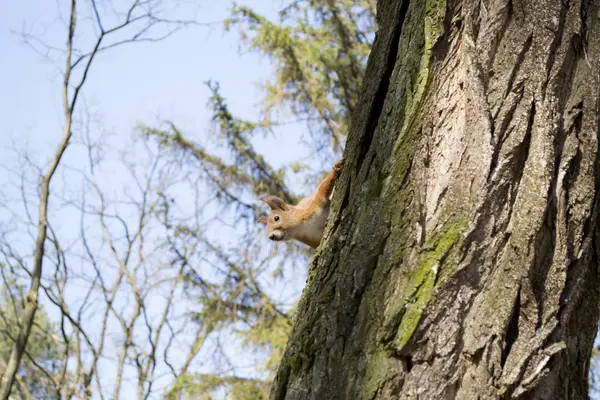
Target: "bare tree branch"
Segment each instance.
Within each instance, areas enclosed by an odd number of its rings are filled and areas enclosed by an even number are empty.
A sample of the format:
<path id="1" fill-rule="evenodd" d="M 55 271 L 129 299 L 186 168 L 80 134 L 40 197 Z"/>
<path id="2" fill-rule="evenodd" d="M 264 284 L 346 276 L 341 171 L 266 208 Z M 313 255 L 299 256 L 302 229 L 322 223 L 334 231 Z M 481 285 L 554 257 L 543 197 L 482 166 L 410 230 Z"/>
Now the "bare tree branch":
<path id="1" fill-rule="evenodd" d="M 42 267 L 47 229 L 49 186 L 53 176 L 71 137 L 71 122 L 73 107 L 75 103 L 73 100 L 71 107 L 67 107 L 68 89 L 70 74 L 70 59 L 73 43 L 73 36 L 75 31 L 76 15 L 76 1 L 72 0 L 71 5 L 71 15 L 67 47 L 67 70 L 63 86 L 63 97 L 65 106 L 66 121 L 65 121 L 63 137 L 47 172 L 42 179 L 41 186 L 38 231 L 38 235 L 35 247 L 34 260 L 34 267 L 30 290 L 27 299 L 27 304 L 23 314 L 21 329 L 15 342 L 5 371 L 0 382 L 0 399 L 7 400 L 9 396 L 31 329 L 38 304 L 38 295 L 42 271 Z M 85 80 L 85 74 L 80 84 L 79 89 Z"/>
<path id="2" fill-rule="evenodd" d="M 70 396 L 65 386 L 67 377 L 67 365 L 70 355 L 71 334 L 67 333 L 65 325 L 67 321 L 76 329 L 75 336 L 83 334 L 85 341 L 92 351 L 93 359 L 91 370 L 84 374 L 84 387 L 88 388 L 92 378 L 96 373 L 98 360 L 102 352 L 103 340 L 95 350 L 92 342 L 81 327 L 81 313 L 74 317 L 66 306 L 64 299 L 64 290 L 68 272 L 57 241 L 53 239 L 57 256 L 54 278 L 57 285 L 57 293 L 41 283 L 43 266 L 45 257 L 45 245 L 48 235 L 48 206 L 52 179 L 71 140 L 74 114 L 82 89 L 86 82 L 92 65 L 98 53 L 125 43 L 145 41 L 157 41 L 165 38 L 185 26 L 197 24 L 193 21 L 168 20 L 154 15 L 149 2 L 135 0 L 128 10 L 124 20 L 109 29 L 104 25 L 96 1 L 92 0 L 93 14 L 100 31 L 91 51 L 80 56 L 74 61 L 74 42 L 78 12 L 76 0 L 71 0 L 65 60 L 65 67 L 62 88 L 63 111 L 65 118 L 62 137 L 49 166 L 41 178 L 37 230 L 33 260 L 33 269 L 30 274 L 31 283 L 18 334 L 13 346 L 7 365 L 0 382 L 0 400 L 6 400 L 9 396 L 30 334 L 38 304 L 39 289 L 42 287 L 53 303 L 58 306 L 62 314 L 61 321 L 61 332 L 66 345 L 63 363 L 60 375 L 60 393 Z M 134 24 L 145 19 L 147 23 L 128 39 L 121 40 L 102 46 L 106 37 Z M 109 310 L 113 312 L 117 318 L 128 331 L 127 346 L 131 345 L 133 323 L 125 324 L 111 304 L 120 282 L 113 289 L 113 299 L 107 298 L 107 306 L 103 326 L 103 337 Z M 168 24 L 176 26 L 165 35 L 154 37 L 145 36 L 149 29 L 159 24 Z M 82 61 L 84 65 L 81 75 L 74 85 L 73 71 Z M 135 11 L 142 6 L 149 6 L 141 14 L 136 15 Z M 138 236 L 134 235 L 130 242 L 137 240 Z M 124 277 L 128 275 L 127 269 L 123 269 Z M 78 365 L 76 379 L 82 366 Z M 129 276 L 130 285 L 136 282 Z M 138 304 L 138 312 L 142 305 Z M 98 273 L 96 279 L 101 279 Z M 85 301 L 89 298 L 89 291 Z"/>

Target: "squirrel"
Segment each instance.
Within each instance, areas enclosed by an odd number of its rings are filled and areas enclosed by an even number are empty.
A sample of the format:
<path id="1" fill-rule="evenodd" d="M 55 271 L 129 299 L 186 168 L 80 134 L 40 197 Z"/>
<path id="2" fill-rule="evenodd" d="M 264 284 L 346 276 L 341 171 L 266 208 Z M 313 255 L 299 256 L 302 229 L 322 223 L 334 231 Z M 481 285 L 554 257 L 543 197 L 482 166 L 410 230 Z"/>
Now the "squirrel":
<path id="1" fill-rule="evenodd" d="M 335 165 L 330 173 L 320 184 L 315 192 L 304 198 L 296 206 L 287 204 L 279 197 L 272 195 L 261 197 L 260 200 L 266 202 L 271 209 L 270 215 L 263 215 L 256 221 L 266 225 L 269 239 L 274 241 L 297 240 L 313 248 L 317 248 L 320 243 L 327 221 L 331 197 L 335 181 L 343 165 L 343 159 L 340 159 Z"/>

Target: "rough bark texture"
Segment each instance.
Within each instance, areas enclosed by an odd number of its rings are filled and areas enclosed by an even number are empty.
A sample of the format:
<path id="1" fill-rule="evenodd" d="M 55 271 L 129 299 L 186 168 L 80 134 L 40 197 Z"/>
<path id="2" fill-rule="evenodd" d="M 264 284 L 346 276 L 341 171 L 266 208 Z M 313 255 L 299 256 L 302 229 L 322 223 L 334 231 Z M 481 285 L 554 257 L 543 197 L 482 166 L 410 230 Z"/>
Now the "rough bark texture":
<path id="1" fill-rule="evenodd" d="M 589 358 L 598 319 L 598 180 L 600 2 L 588 0 L 431 0 L 423 1 L 379 0 L 379 31 L 368 63 L 366 77 L 345 153 L 346 165 L 337 183 L 327 231 L 312 264 L 291 337 L 272 389 L 271 399 L 585 399 Z"/>

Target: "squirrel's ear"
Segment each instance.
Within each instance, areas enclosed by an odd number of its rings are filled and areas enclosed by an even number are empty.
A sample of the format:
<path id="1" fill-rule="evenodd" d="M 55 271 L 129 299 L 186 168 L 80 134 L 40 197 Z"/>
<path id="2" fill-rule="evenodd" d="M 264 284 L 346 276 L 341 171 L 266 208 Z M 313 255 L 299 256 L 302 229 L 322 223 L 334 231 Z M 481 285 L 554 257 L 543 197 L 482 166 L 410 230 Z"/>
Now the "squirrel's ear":
<path id="1" fill-rule="evenodd" d="M 287 210 L 287 206 L 284 201 L 280 198 L 276 196 L 272 195 L 268 195 L 270 196 L 264 196 L 259 199 L 267 203 L 271 209 L 276 210 L 276 209 Z"/>
<path id="2" fill-rule="evenodd" d="M 267 225 L 267 216 L 265 215 L 263 215 L 259 217 L 256 222 L 258 223 L 262 223 L 266 225 Z"/>

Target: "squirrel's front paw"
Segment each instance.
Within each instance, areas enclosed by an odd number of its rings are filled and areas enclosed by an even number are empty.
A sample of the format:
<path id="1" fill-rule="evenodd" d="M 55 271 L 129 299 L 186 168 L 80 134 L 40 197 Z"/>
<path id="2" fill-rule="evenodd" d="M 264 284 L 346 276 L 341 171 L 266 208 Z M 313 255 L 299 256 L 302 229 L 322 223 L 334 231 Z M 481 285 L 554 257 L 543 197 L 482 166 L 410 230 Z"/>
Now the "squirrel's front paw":
<path id="1" fill-rule="evenodd" d="M 340 172 L 342 168 L 344 163 L 344 159 L 343 158 L 336 162 L 336 163 L 333 168 L 336 173 L 338 173 Z"/>

